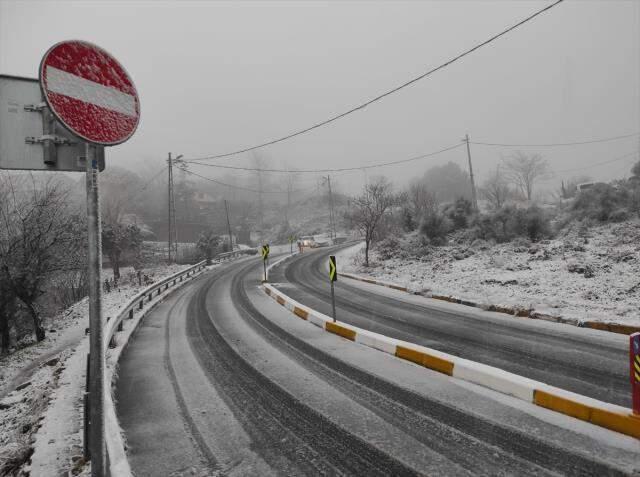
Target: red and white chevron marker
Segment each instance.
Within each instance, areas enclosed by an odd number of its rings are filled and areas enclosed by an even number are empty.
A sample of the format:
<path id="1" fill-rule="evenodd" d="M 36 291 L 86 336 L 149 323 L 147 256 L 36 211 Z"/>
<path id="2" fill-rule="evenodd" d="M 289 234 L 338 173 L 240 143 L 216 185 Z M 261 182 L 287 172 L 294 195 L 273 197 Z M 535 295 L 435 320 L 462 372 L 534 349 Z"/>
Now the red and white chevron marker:
<path id="1" fill-rule="evenodd" d="M 41 62 L 39 76 L 41 88 L 46 101 L 54 114 L 71 132 L 88 142 L 107 146 L 119 144 L 129 139 L 136 129 L 140 119 L 140 106 L 137 92 L 132 80 L 122 65 L 106 51 L 90 43 L 75 40 L 58 43 L 48 50 Z"/>

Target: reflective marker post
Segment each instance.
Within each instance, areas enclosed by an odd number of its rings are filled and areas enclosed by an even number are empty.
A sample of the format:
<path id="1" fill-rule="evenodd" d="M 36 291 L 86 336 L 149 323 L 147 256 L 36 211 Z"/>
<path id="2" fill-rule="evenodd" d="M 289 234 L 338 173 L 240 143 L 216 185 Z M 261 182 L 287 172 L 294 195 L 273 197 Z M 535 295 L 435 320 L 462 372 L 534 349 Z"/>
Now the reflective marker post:
<path id="1" fill-rule="evenodd" d="M 640 416 L 640 331 L 630 335 L 630 375 L 632 390 L 632 406 L 634 414 Z"/>
<path id="2" fill-rule="evenodd" d="M 329 256 L 329 275 L 331 287 L 332 311 L 333 320 L 335 323 L 336 319 L 335 295 L 334 288 L 334 282 L 337 281 L 337 271 L 336 260 L 335 256 Z"/>
<path id="3" fill-rule="evenodd" d="M 267 283 L 267 263 L 270 250 L 269 246 L 268 244 L 261 246 L 261 252 L 263 260 L 264 273 L 264 277 L 263 282 Z"/>
<path id="4" fill-rule="evenodd" d="M 98 174 L 98 165 L 92 154 L 92 146 L 85 142 L 86 180 L 87 207 L 88 249 L 89 297 L 89 315 L 90 333 L 89 392 L 90 408 L 89 449 L 91 457 L 92 475 L 97 476 L 107 475 L 106 470 L 106 448 L 104 438 L 105 419 L 104 412 L 104 394 L 105 390 L 103 329 L 101 271 L 102 267 L 101 246 L 101 229 Z"/>

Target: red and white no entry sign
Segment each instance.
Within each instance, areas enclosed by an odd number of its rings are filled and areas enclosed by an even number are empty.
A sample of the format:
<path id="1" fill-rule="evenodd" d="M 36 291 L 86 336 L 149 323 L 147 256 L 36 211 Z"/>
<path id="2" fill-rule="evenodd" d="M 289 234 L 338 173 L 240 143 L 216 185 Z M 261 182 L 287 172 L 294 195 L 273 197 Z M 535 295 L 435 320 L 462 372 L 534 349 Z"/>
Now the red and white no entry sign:
<path id="1" fill-rule="evenodd" d="M 136 89 L 129 75 L 119 62 L 104 50 L 90 43 L 75 40 L 58 43 L 48 50 L 41 62 L 39 75 L 41 87 L 46 101 L 54 114 L 70 131 L 88 142 L 103 145 L 117 145 L 129 139 L 138 125 L 140 114 L 140 105 Z"/>

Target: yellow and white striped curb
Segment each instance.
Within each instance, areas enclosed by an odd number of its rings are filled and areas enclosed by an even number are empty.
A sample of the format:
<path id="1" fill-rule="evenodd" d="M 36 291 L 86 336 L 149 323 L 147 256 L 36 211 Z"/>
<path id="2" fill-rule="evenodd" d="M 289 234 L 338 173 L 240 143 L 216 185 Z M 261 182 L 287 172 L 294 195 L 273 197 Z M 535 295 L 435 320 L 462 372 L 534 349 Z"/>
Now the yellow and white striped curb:
<path id="1" fill-rule="evenodd" d="M 461 380 L 467 381 L 566 415 L 640 439 L 640 415 L 633 415 L 631 409 L 600 401 L 558 388 L 493 367 L 468 360 L 412 343 L 396 339 L 340 322 L 333 322 L 332 318 L 308 307 L 292 299 L 270 284 L 266 283 L 262 287 L 269 296 L 296 316 L 332 333 L 354 342 L 364 345 Z M 291 257 L 286 257 L 273 264 L 274 267 Z"/>

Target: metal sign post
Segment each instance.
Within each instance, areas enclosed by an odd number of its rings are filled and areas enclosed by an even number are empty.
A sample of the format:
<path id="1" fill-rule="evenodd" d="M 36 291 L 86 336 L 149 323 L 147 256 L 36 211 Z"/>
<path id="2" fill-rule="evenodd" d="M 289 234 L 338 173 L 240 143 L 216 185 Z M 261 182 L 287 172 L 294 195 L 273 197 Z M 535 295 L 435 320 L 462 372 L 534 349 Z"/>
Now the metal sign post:
<path id="1" fill-rule="evenodd" d="M 289 236 L 290 248 L 290 254 L 293 254 L 293 248 L 294 236 Z"/>
<path id="2" fill-rule="evenodd" d="M 90 353 L 89 367 L 90 371 L 89 389 L 90 409 L 89 417 L 90 421 L 90 427 L 88 435 L 92 469 L 96 468 L 96 475 L 104 475 L 106 468 L 106 448 L 104 444 L 104 428 L 105 424 L 104 407 L 105 377 L 104 373 L 105 365 L 103 336 L 101 272 L 102 268 L 101 245 L 101 228 L 99 194 L 99 183 L 97 162 L 93 157 L 90 144 L 85 142 L 86 180 L 87 207 L 88 249 L 89 295 Z"/>
<path id="3" fill-rule="evenodd" d="M 264 274 L 263 282 L 267 282 L 268 281 L 267 272 L 267 265 L 270 249 L 268 244 L 261 246 L 261 252 L 263 260 Z"/>
<path id="4" fill-rule="evenodd" d="M 90 349 L 89 372 L 89 447 L 91 459 L 91 472 L 93 477 L 108 476 L 107 467 L 108 458 L 105 441 L 105 364 L 103 331 L 101 273 L 102 266 L 101 229 L 99 193 L 99 163 L 96 146 L 113 146 L 124 142 L 130 138 L 136 130 L 140 117 L 140 107 L 138 95 L 132 80 L 119 62 L 103 49 L 84 41 L 65 41 L 55 45 L 46 52 L 40 64 L 39 75 L 40 87 L 48 109 L 56 119 L 84 145 L 84 157 L 86 173 L 88 246 Z M 44 156 L 45 161 L 56 163 L 57 155 L 50 152 Z M 51 149 L 51 135 L 45 134 L 42 139 L 49 145 L 45 150 Z"/>
<path id="5" fill-rule="evenodd" d="M 632 408 L 634 414 L 640 416 L 640 331 L 630 335 L 630 375 L 632 390 Z"/>
<path id="6" fill-rule="evenodd" d="M 332 312 L 332 314 L 334 323 L 336 320 L 335 293 L 334 290 L 334 282 L 337 281 L 337 269 L 336 260 L 335 256 L 329 256 L 329 275 L 331 287 Z"/>

